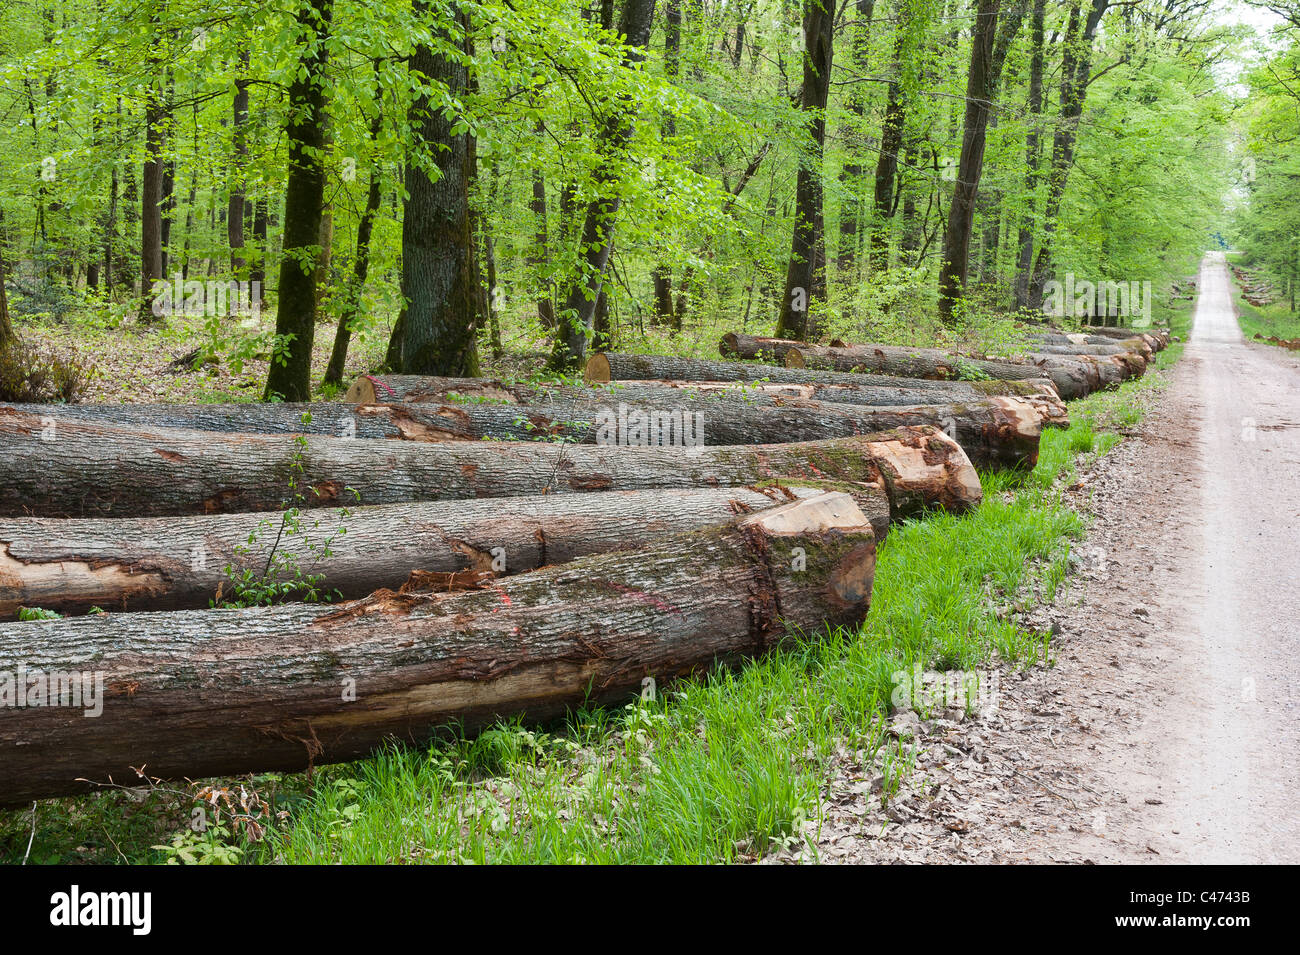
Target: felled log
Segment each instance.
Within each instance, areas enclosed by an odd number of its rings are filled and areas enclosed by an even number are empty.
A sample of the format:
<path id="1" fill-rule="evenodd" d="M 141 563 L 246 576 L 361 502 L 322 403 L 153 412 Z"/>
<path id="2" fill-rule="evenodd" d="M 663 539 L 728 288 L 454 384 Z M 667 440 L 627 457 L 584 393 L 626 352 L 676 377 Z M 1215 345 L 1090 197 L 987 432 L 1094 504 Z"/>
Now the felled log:
<path id="1" fill-rule="evenodd" d="M 980 503 L 980 485 L 970 461 L 958 445 L 936 428 L 920 428 L 823 442 L 730 448 L 632 447 L 565 445 L 543 442 L 422 442 L 259 435 L 118 427 L 77 420 L 29 415 L 0 406 L 0 516 L 89 517 L 137 517 L 274 510 L 296 500 L 288 485 L 294 480 L 304 508 L 636 489 L 749 486 L 777 479 L 838 481 L 885 487 L 895 520 L 931 505 L 960 511 Z"/>
<path id="2" fill-rule="evenodd" d="M 688 392 L 721 393 L 737 396 L 741 400 L 749 400 L 754 393 L 824 402 L 880 406 L 915 405 L 933 401 L 939 395 L 952 402 L 977 401 L 990 395 L 991 390 L 978 387 L 984 385 L 995 385 L 1008 396 L 1018 397 L 1032 406 L 1039 413 L 1043 427 L 1069 428 L 1069 409 L 1058 397 L 1054 386 L 1045 379 L 1029 379 L 1021 382 L 948 382 L 953 391 L 859 387 L 845 385 L 781 384 L 766 382 L 633 381 L 613 383 L 615 392 L 621 386 L 636 387 L 669 388 Z"/>
<path id="3" fill-rule="evenodd" d="M 246 568 L 263 576 L 274 552 L 290 558 L 306 573 L 321 575 L 319 589 L 343 599 L 359 598 L 379 589 L 398 589 L 413 571 L 447 574 L 481 571 L 512 575 L 594 554 L 659 543 L 665 536 L 723 523 L 739 514 L 761 511 L 823 493 L 833 485 L 812 483 L 751 488 L 667 489 L 358 507 L 345 516 L 322 510 L 302 519 L 298 533 L 280 533 L 283 516 L 280 512 L 158 518 L 78 519 L 0 518 L 0 619 L 13 619 L 20 607 L 39 607 L 65 614 L 83 613 L 97 607 L 106 610 L 166 610 L 206 608 L 219 592 L 232 599 L 232 579 Z M 847 487 L 880 540 L 888 531 L 889 503 L 883 487 Z"/>
<path id="4" fill-rule="evenodd" d="M 1031 342 L 1031 351 L 1036 354 L 1083 355 L 1094 357 L 1106 357 L 1126 354 L 1132 352 L 1145 356 L 1152 350 L 1142 339 L 1129 339 L 1121 341 L 1117 340 L 1110 344 L 1106 344 L 1036 341 Z"/>
<path id="5" fill-rule="evenodd" d="M 892 384 L 877 384 L 877 376 L 820 374 L 808 373 L 810 379 L 844 379 L 840 384 L 826 382 L 708 381 L 649 379 L 590 383 L 590 387 L 576 388 L 548 384 L 526 385 L 490 379 L 410 376 L 361 376 L 348 390 L 348 398 L 363 404 L 378 400 L 411 404 L 436 403 L 474 403 L 527 404 L 592 398 L 607 393 L 630 399 L 654 400 L 666 388 L 693 394 L 741 394 L 747 400 L 756 394 L 870 405 L 903 405 L 977 401 L 996 396 L 1036 399 L 1042 396 L 1057 397 L 1055 389 L 1046 378 L 1015 381 L 918 381 L 910 379 L 882 379 Z M 593 387 L 605 388 L 603 392 L 592 391 Z"/>
<path id="6" fill-rule="evenodd" d="M 800 347 L 806 343 L 791 340 L 738 333 L 726 333 L 719 342 L 719 351 L 722 357 L 744 359 L 770 359 L 778 362 L 782 360 L 786 351 L 792 347 Z M 834 339 L 827 343 L 833 347 L 841 347 L 844 343 L 838 339 Z"/>
<path id="7" fill-rule="evenodd" d="M 966 371 L 1006 380 L 1049 377 L 1061 398 L 1068 400 L 1084 396 L 1109 384 L 1118 383 L 1123 377 L 1121 366 L 1107 359 L 1044 356 L 1022 362 L 973 358 L 949 353 L 938 349 L 908 348 L 881 345 L 834 349 L 814 345 L 787 351 L 785 361 L 790 368 L 809 368 L 845 372 L 858 371 L 896 376 L 946 380 L 960 378 Z"/>
<path id="8" fill-rule="evenodd" d="M 106 615 L 0 625 L 0 674 L 19 673 L 29 705 L 4 707 L 0 728 L 0 805 L 87 791 L 93 783 L 138 784 L 137 769 L 154 778 L 190 778 L 269 771 L 291 771 L 364 756 L 389 739 L 423 741 L 448 723 L 477 728 L 503 717 L 552 718 L 582 704 L 622 701 L 638 691 L 647 676 L 661 682 L 766 652 L 789 634 L 813 640 L 829 626 L 857 627 L 868 610 L 876 546 L 869 522 L 846 495 L 829 493 L 689 534 L 671 536 L 648 548 L 594 556 L 489 583 L 481 589 L 458 593 L 384 592 L 343 606 L 291 605 L 265 608 Z M 31 686 L 48 686 L 50 674 L 61 680 L 69 704 L 74 690 L 84 693 L 75 705 L 30 705 Z"/>
<path id="9" fill-rule="evenodd" d="M 300 433 L 330 436 L 400 439 L 419 441 L 497 441 L 562 440 L 588 444 L 746 445 L 818 440 L 874 433 L 906 425 L 932 425 L 941 427 L 960 444 L 977 468 L 1031 468 L 1036 460 L 1042 422 L 1036 409 L 1020 399 L 997 397 L 962 403 L 880 407 L 790 399 L 758 393 L 739 400 L 724 392 L 701 394 L 651 388 L 627 389 L 617 393 L 594 389 L 541 390 L 520 386 L 502 386 L 538 403 L 520 404 L 474 401 L 442 405 L 431 401 L 402 405 L 273 404 L 255 405 L 74 405 L 49 407 L 46 417 L 121 425 L 292 435 L 296 423 Z M 10 406 L 31 413 L 48 406 Z"/>
<path id="10" fill-rule="evenodd" d="M 954 386 L 968 386 L 983 396 L 1007 396 L 1022 397 L 1041 390 L 1045 381 L 1051 382 L 1046 375 L 1026 376 L 1018 366 L 1015 379 L 967 381 L 812 370 L 728 361 L 714 361 L 668 356 L 596 353 L 588 360 L 583 374 L 588 384 L 657 379 L 662 380 L 720 382 L 766 382 L 778 384 L 820 384 L 867 388 L 923 390 L 936 392 L 936 400 L 967 400 L 971 393 L 964 389 L 959 394 L 953 391 Z"/>
<path id="11" fill-rule="evenodd" d="M 83 403 L 68 405 L 7 404 L 5 408 L 58 421 L 72 419 L 115 426 L 284 435 L 315 435 L 323 437 L 438 441 L 476 439 L 478 435 L 462 426 L 460 412 L 453 404 L 443 408 L 426 407 L 413 412 L 401 405 L 375 405 L 355 407 L 335 402 L 288 403 L 264 403 L 189 404 L 183 403 L 97 404 Z"/>
<path id="12" fill-rule="evenodd" d="M 1152 347 L 1159 351 L 1168 345 L 1171 339 L 1168 329 L 1155 326 L 1150 326 L 1140 329 L 1135 329 L 1131 327 L 1097 326 L 1088 326 L 1088 335 L 1121 340 L 1137 335 L 1152 340 Z"/>

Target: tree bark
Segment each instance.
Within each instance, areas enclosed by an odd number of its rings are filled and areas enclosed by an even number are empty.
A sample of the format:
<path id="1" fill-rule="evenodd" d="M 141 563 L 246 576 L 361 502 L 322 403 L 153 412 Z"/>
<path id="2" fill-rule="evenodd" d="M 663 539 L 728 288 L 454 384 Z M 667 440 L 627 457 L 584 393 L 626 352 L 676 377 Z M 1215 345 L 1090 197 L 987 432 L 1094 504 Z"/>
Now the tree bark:
<path id="1" fill-rule="evenodd" d="M 16 338 L 11 322 L 6 288 L 5 284 L 8 265 L 7 261 L 8 235 L 4 219 L 4 209 L 0 206 L 0 350 L 2 350 Z"/>
<path id="2" fill-rule="evenodd" d="M 310 396 L 311 361 L 317 311 L 317 285 L 321 261 L 319 247 L 324 200 L 324 154 L 326 129 L 325 72 L 328 58 L 326 40 L 330 31 L 334 0 L 302 0 L 297 19 L 304 41 L 302 67 L 289 87 L 289 115 L 286 127 L 289 157 L 276 320 L 277 341 L 286 342 L 280 354 L 272 359 L 263 400 L 276 396 L 287 401 L 306 401 Z"/>
<path id="3" fill-rule="evenodd" d="M 810 346 L 788 352 L 785 359 L 788 367 L 851 371 L 858 369 L 873 373 L 917 378 L 952 379 L 961 377 L 962 369 L 967 368 L 994 378 L 1010 380 L 1045 377 L 1051 379 L 1062 399 L 1071 400 L 1127 378 L 1123 362 L 1105 358 L 1050 356 L 1025 356 L 1022 362 L 967 357 L 939 350 L 877 345 L 860 345 L 849 348 L 835 349 Z"/>
<path id="4" fill-rule="evenodd" d="M 857 627 L 866 616 L 874 574 L 875 544 L 870 525 L 847 496 L 831 493 L 694 533 L 673 536 L 650 548 L 595 556 L 490 583 L 479 590 L 458 593 L 382 592 L 340 607 L 292 606 L 222 611 L 180 611 L 164 618 L 136 614 L 0 625 L 0 671 L 102 673 L 102 713 L 93 720 L 72 706 L 15 706 L 0 726 L 0 804 L 85 791 L 95 782 L 135 783 L 138 766 L 151 777 L 183 778 L 304 768 L 363 756 L 393 737 L 422 741 L 447 723 L 478 727 L 504 717 L 551 718 L 583 704 L 620 700 L 638 691 L 645 676 L 665 681 L 770 650 L 788 634 L 820 635 L 827 627 Z"/>
<path id="5" fill-rule="evenodd" d="M 165 143 L 164 122 L 166 110 L 161 91 L 154 79 L 150 78 L 145 101 L 145 147 L 140 194 L 141 222 L 141 295 L 140 318 L 147 323 L 157 320 L 152 310 L 154 282 L 164 278 L 162 255 L 162 192 L 164 168 L 163 152 Z"/>
<path id="6" fill-rule="evenodd" d="M 664 73 L 670 83 L 677 83 L 680 72 L 680 59 L 682 16 L 680 0 L 667 0 L 664 19 Z M 671 321 L 674 313 L 672 295 L 672 271 L 670 266 L 662 262 L 651 271 L 655 322 L 666 323 Z M 666 140 L 676 136 L 675 119 L 670 111 L 663 116 L 661 128 L 661 137 Z"/>
<path id="7" fill-rule="evenodd" d="M 750 485 L 775 479 L 824 480 L 885 488 L 896 520 L 932 506 L 960 512 L 978 504 L 982 495 L 975 471 L 957 443 L 935 428 L 910 428 L 884 434 L 808 443 L 723 448 L 623 447 L 524 442 L 353 440 L 139 428 L 28 414 L 0 407 L 0 516 L 81 517 L 138 517 L 276 510 L 293 501 L 288 482 L 296 474 L 304 508 L 615 490 Z"/>
<path id="8" fill-rule="evenodd" d="M 907 108 L 904 94 L 902 73 L 908 48 L 906 37 L 907 23 L 900 20 L 895 29 L 894 53 L 895 71 L 889 82 L 879 152 L 874 176 L 873 219 L 869 242 L 869 261 L 873 271 L 884 271 L 889 267 L 890 235 L 895 199 L 895 185 L 898 167 L 898 157 L 902 146 Z"/>
<path id="9" fill-rule="evenodd" d="M 751 360 L 782 360 L 786 352 L 792 348 L 798 348 L 806 343 L 800 341 L 739 333 L 725 333 L 719 344 L 719 352 L 723 357 Z M 841 347 L 844 343 L 837 339 L 827 343 L 832 347 Z"/>
<path id="10" fill-rule="evenodd" d="M 852 403 L 825 403 L 758 392 L 739 394 L 733 391 L 697 392 L 657 388 L 557 389 L 502 386 L 507 400 L 438 402 L 435 395 L 417 404 L 348 406 L 336 403 L 244 405 L 100 405 L 82 404 L 52 408 L 35 405 L 12 405 L 14 410 L 63 422 L 71 420 L 116 426 L 281 435 L 308 434 L 322 437 L 422 441 L 527 441 L 540 439 L 592 444 L 670 445 L 679 447 L 777 444 L 790 441 L 811 441 L 870 434 L 901 427 L 927 425 L 941 427 L 958 442 L 977 468 L 1032 468 L 1037 456 L 1042 418 L 1033 406 L 1015 397 L 989 397 L 970 401 L 877 407 Z"/>
<path id="11" fill-rule="evenodd" d="M 587 383 L 657 379 L 693 381 L 746 382 L 767 381 L 780 384 L 838 385 L 859 388 L 923 390 L 949 394 L 955 385 L 967 385 L 988 390 L 985 394 L 1023 395 L 1015 388 L 1022 383 L 1028 388 L 1047 381 L 1048 375 L 1027 376 L 1018 373 L 1015 379 L 961 382 L 953 380 L 952 358 L 944 367 L 948 373 L 938 372 L 928 377 L 883 375 L 853 371 L 847 372 L 825 371 L 727 361 L 711 361 L 673 356 L 635 355 L 604 353 L 592 356 L 584 370 Z"/>
<path id="12" fill-rule="evenodd" d="M 808 127 L 807 139 L 802 145 L 796 181 L 795 220 L 783 298 L 776 328 L 776 337 L 790 337 L 805 341 L 820 337 L 819 319 L 814 316 L 813 306 L 826 300 L 826 264 L 823 198 L 823 166 L 827 105 L 832 65 L 835 4 L 830 0 L 804 0 L 803 11 L 804 56 L 801 107 Z"/>
<path id="13" fill-rule="evenodd" d="M 978 468 L 1031 468 L 1036 464 L 1042 417 L 1028 401 L 1002 396 L 936 403 L 874 407 L 842 400 L 830 403 L 755 392 L 718 391 L 694 392 L 664 388 L 539 388 L 497 385 L 475 396 L 494 399 L 442 403 L 435 394 L 413 404 L 346 405 L 335 403 L 297 404 L 143 404 L 7 405 L 14 411 L 63 425 L 67 422 L 156 430 L 217 431 L 222 434 L 311 435 L 322 438 L 427 442 L 524 442 L 541 439 L 587 444 L 622 444 L 626 446 L 712 447 L 743 446 L 855 437 L 911 426 L 941 426 Z"/>
<path id="14" fill-rule="evenodd" d="M 407 191 L 402 236 L 402 292 L 407 304 L 400 350 L 400 371 L 415 374 L 477 375 L 476 333 L 480 286 L 470 218 L 469 185 L 472 174 L 472 157 L 468 133 L 452 131 L 458 117 L 447 117 L 443 105 L 422 89 L 411 106 L 409 120 L 428 154 L 408 166 Z M 418 44 L 409 62 L 412 72 L 445 85 L 450 97 L 464 96 L 470 85 L 469 69 L 463 61 L 436 53 L 429 45 Z M 465 49 L 469 28 L 467 9 L 458 5 L 453 26 L 436 28 L 440 41 Z M 418 0 L 416 10 L 423 17 L 431 16 L 426 0 Z M 431 166 L 439 171 L 436 180 L 430 173 Z"/>
<path id="15" fill-rule="evenodd" d="M 856 405 L 889 406 L 977 403 L 993 397 L 1014 397 L 1032 404 L 1046 426 L 1068 426 L 1068 412 L 1049 380 L 920 382 L 916 388 L 843 384 L 650 380 L 613 382 L 608 388 L 531 387 L 483 379 L 459 379 L 401 376 L 374 377 L 360 376 L 349 390 L 346 400 L 362 404 L 397 402 L 416 404 L 461 401 L 490 401 L 502 404 L 641 401 L 668 403 L 674 393 L 727 399 L 776 406 L 789 399 Z M 872 376 L 854 375 L 845 377 L 867 380 Z"/>
<path id="16" fill-rule="evenodd" d="M 113 611 L 203 609 L 221 592 L 231 599 L 231 576 L 247 569 L 263 576 L 274 553 L 289 554 L 306 573 L 322 574 L 321 589 L 354 600 L 381 588 L 398 589 L 414 571 L 449 574 L 491 571 L 503 576 L 568 562 L 582 556 L 661 543 L 664 536 L 722 524 L 739 514 L 760 511 L 836 489 L 836 485 L 811 483 L 750 488 L 667 489 L 363 507 L 334 518 L 314 517 L 301 534 L 278 534 L 283 516 L 278 512 L 188 517 L 50 520 L 38 518 L 0 519 L 0 619 L 13 619 L 20 607 L 38 607 L 64 614 L 82 614 L 95 607 Z M 889 503 L 882 488 L 853 488 L 851 494 L 880 540 L 888 531 Z"/>

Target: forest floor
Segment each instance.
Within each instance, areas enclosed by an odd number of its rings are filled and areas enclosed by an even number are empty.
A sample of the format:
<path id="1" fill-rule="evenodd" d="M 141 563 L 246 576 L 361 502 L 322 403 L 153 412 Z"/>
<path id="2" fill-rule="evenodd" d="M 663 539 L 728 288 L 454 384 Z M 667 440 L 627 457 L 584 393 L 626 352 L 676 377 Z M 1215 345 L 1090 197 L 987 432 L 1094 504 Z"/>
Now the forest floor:
<path id="1" fill-rule="evenodd" d="M 1092 519 L 1070 589 L 1026 615 L 1025 624 L 1054 632 L 1054 665 L 1005 674 L 994 704 L 970 716 L 922 721 L 909 711 L 894 718 L 894 733 L 914 748 L 917 770 L 884 810 L 860 768 L 845 763 L 823 793 L 827 808 L 814 856 L 824 862 L 1100 862 L 1293 863 L 1300 861 L 1300 598 L 1295 569 L 1300 509 L 1291 490 L 1300 471 L 1300 357 L 1241 339 L 1221 254 L 1212 253 L 1204 263 L 1194 331 L 1168 387 L 1126 441 L 1085 470 L 1074 487 L 1077 508 Z M 801 853 L 786 850 L 770 861 L 794 861 Z"/>

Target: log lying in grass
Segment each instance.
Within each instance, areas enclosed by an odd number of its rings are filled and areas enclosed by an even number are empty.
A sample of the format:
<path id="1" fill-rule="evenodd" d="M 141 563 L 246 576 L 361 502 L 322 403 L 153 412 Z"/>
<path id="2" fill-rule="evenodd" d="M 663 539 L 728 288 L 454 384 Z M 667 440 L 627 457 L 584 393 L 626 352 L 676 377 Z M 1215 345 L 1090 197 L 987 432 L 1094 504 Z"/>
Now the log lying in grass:
<path id="1" fill-rule="evenodd" d="M 1021 363 L 1004 360 L 977 359 L 953 354 L 937 349 L 909 348 L 890 346 L 858 346 L 840 349 L 809 346 L 803 349 L 790 349 L 785 358 L 788 367 L 822 369 L 844 372 L 858 371 L 924 379 L 955 379 L 967 372 L 987 375 L 996 379 L 1011 380 L 1046 377 L 1051 380 L 1061 398 L 1069 400 L 1082 397 L 1110 384 L 1117 384 L 1124 376 L 1121 365 L 1108 359 L 1045 356 Z"/>
<path id="2" fill-rule="evenodd" d="M 42 418 L 0 407 L 0 516 L 89 517 L 136 517 L 276 510 L 286 502 L 288 481 L 296 478 L 304 507 L 395 503 L 613 490 L 749 486 L 778 479 L 834 481 L 885 487 L 895 520 L 930 506 L 962 511 L 979 503 L 981 492 L 976 472 L 960 447 L 936 428 L 921 428 L 822 442 L 765 446 L 704 448 L 579 446 L 537 442 L 419 442 L 274 436 L 116 427 L 71 419 Z"/>
<path id="3" fill-rule="evenodd" d="M 65 614 L 83 613 L 95 607 L 107 610 L 166 610 L 206 608 L 219 590 L 232 598 L 232 575 L 246 568 L 263 575 L 273 552 L 290 556 L 305 573 L 321 574 L 320 589 L 351 600 L 381 589 L 398 589 L 414 570 L 450 574 L 473 570 L 515 575 L 592 554 L 656 544 L 667 536 L 723 523 L 739 514 L 757 512 L 823 493 L 833 485 L 814 483 L 753 488 L 666 489 L 361 507 L 344 516 L 321 510 L 302 519 L 298 533 L 279 534 L 283 517 L 280 512 L 141 519 L 0 519 L 0 619 L 14 619 L 20 607 L 39 607 Z M 889 505 L 884 488 L 845 485 L 881 540 L 888 531 Z"/>
<path id="4" fill-rule="evenodd" d="M 586 702 L 618 702 L 639 690 L 645 677 L 663 681 L 766 652 L 789 634 L 814 639 L 829 626 L 857 626 L 868 611 L 876 549 L 870 525 L 849 497 L 832 492 L 690 534 L 673 536 L 645 549 L 611 553 L 492 582 L 485 589 L 456 593 L 380 593 L 343 606 L 296 605 L 266 608 L 110 615 L 0 625 L 0 673 L 59 674 L 78 687 L 102 679 L 102 713 L 90 719 L 99 697 L 79 706 L 31 706 L 5 709 L 0 725 L 0 805 L 87 791 L 87 782 L 137 784 L 136 767 L 151 777 L 190 778 L 263 771 L 300 771 L 310 766 L 362 757 L 390 738 L 422 740 L 452 721 L 473 729 L 508 715 L 545 720 Z"/>
<path id="5" fill-rule="evenodd" d="M 1056 389 L 1047 375 L 1027 376 L 1017 365 L 1015 378 L 1007 380 L 955 381 L 938 378 L 901 377 L 851 372 L 820 371 L 737 362 L 705 360 L 672 356 L 633 355 L 618 353 L 597 353 L 588 360 L 583 374 L 588 384 L 645 380 L 701 381 L 706 382 L 767 382 L 777 384 L 819 384 L 866 388 L 924 390 L 936 392 L 936 401 L 969 399 L 969 390 L 958 394 L 951 390 L 957 386 L 973 389 L 983 397 L 1004 396 L 1023 397 L 1041 391 L 1046 385 Z"/>

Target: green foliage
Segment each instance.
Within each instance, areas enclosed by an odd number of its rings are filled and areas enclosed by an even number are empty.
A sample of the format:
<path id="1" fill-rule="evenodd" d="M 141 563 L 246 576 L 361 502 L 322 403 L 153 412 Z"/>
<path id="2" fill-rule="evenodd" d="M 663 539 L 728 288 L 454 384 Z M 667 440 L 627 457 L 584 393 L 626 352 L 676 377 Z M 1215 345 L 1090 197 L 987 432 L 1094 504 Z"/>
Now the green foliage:
<path id="1" fill-rule="evenodd" d="M 235 551 L 238 561 L 224 566 L 224 572 L 230 585 L 230 596 L 225 596 L 224 581 L 212 606 L 240 607 L 265 606 L 286 602 L 329 602 L 341 596 L 338 590 L 324 587 L 325 574 L 314 570 L 319 562 L 332 556 L 332 544 L 347 532 L 346 524 L 341 524 L 320 536 L 321 520 L 312 516 L 318 512 L 308 508 L 310 495 L 319 496 L 319 492 L 306 482 L 304 463 L 309 443 L 304 435 L 296 435 L 289 468 L 288 495 L 277 519 L 264 518 Z M 338 521 L 344 521 L 352 514 L 348 508 L 339 508 L 335 515 Z M 303 412 L 302 424 L 310 424 L 310 412 Z M 346 490 L 359 500 L 359 492 L 349 486 Z"/>
<path id="2" fill-rule="evenodd" d="M 61 619 L 62 615 L 54 611 L 41 608 L 34 608 L 20 607 L 18 613 L 18 617 L 19 621 L 37 621 L 44 620 Z"/>

